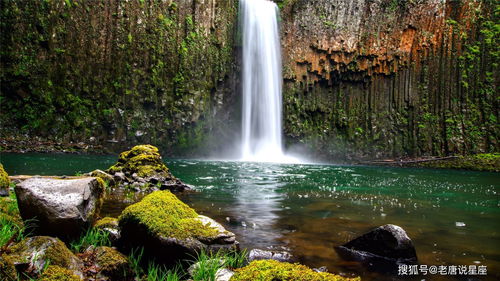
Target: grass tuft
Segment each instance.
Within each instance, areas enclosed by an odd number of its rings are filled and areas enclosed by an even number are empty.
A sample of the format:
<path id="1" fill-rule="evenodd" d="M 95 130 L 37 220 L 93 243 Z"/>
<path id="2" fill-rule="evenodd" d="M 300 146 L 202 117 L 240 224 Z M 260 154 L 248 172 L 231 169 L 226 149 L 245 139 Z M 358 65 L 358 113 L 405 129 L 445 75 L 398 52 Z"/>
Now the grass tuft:
<path id="1" fill-rule="evenodd" d="M 111 242 L 109 238 L 109 233 L 101 229 L 95 228 L 90 228 L 87 232 L 78 239 L 70 243 L 70 247 L 74 252 L 79 253 L 83 251 L 92 245 L 96 247 L 103 246 L 111 246 Z"/>

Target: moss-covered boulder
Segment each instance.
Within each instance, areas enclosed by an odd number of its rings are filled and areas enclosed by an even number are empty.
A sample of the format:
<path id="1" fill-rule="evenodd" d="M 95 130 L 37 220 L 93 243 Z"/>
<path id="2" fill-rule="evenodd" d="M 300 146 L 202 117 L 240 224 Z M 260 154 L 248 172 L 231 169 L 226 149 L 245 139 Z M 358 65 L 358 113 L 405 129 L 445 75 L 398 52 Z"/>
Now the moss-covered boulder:
<path id="1" fill-rule="evenodd" d="M 79 276 L 75 275 L 72 271 L 62 267 L 54 265 L 50 265 L 43 273 L 38 280 L 39 281 L 78 281 L 82 280 Z"/>
<path id="2" fill-rule="evenodd" d="M 198 215 L 194 210 L 180 200 L 169 191 L 156 191 L 146 197 L 141 201 L 126 208 L 119 218 L 119 224 L 121 231 L 121 241 L 126 247 L 133 248 L 144 246 L 146 254 L 156 257 L 159 261 L 170 263 L 194 255 L 203 249 L 209 251 L 223 249 L 236 249 L 238 244 L 233 233 L 226 231 L 222 225 L 207 217 Z"/>
<path id="3" fill-rule="evenodd" d="M 58 179 L 34 177 L 24 181 L 16 186 L 15 189 L 20 213 L 24 221 L 29 220 L 35 234 L 53 236 L 68 240 L 80 237 L 85 232 L 88 227 L 92 225 L 98 216 L 103 201 L 104 191 L 104 182 L 99 178 L 90 177 L 75 179 Z"/>
<path id="4" fill-rule="evenodd" d="M 360 280 L 360 278 L 347 278 L 329 273 L 323 272 L 317 272 L 303 265 L 298 264 L 294 264 L 272 260 L 260 260 L 258 261 L 254 261 L 245 267 L 236 270 L 236 272 L 230 280 L 233 281 L 245 281 L 249 280 L 268 281 L 353 281 Z"/>
<path id="5" fill-rule="evenodd" d="M 33 237 L 27 238 L 10 248 L 10 253 L 7 257 L 12 260 L 18 270 L 21 269 L 28 270 L 29 268 L 31 274 L 40 274 L 47 264 L 58 266 L 68 269 L 75 275 L 82 276 L 81 269 L 83 265 L 82 261 L 71 252 L 62 241 L 56 238 L 45 236 L 37 236 Z"/>
<path id="6" fill-rule="evenodd" d="M 17 273 L 13 260 L 6 254 L 0 254 L 0 280 L 16 281 L 17 279 Z"/>
<path id="7" fill-rule="evenodd" d="M 96 248 L 92 247 L 86 251 L 87 256 L 91 256 L 94 258 L 93 262 L 97 273 L 98 280 L 128 280 L 133 276 L 132 269 L 126 256 L 115 249 L 110 247 L 102 246 Z"/>
<path id="8" fill-rule="evenodd" d="M 191 188 L 172 175 L 167 167 L 163 162 L 162 158 L 157 148 L 151 145 L 138 145 L 129 150 L 121 153 L 118 162 L 105 171 L 113 176 L 118 185 L 123 186 L 135 191 L 146 191 L 163 190 L 167 189 L 171 191 L 183 191 Z"/>
<path id="9" fill-rule="evenodd" d="M 2 164 L 0 164 L 0 196 L 8 196 L 9 194 L 9 190 L 10 180 L 8 176 L 8 175 L 4 169 Z"/>

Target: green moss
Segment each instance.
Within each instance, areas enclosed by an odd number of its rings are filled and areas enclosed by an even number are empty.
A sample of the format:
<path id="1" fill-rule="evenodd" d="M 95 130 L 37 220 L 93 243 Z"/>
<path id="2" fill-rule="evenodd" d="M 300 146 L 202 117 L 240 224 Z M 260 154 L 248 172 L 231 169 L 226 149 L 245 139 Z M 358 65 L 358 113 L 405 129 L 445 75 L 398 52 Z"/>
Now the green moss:
<path id="1" fill-rule="evenodd" d="M 15 193 L 11 192 L 9 197 L 0 197 L 0 216 L 1 220 L 0 221 L 5 221 L 3 220 L 9 221 L 20 227 L 24 226 L 23 225 L 23 222 L 21 217 L 19 211 L 16 198 Z"/>
<path id="2" fill-rule="evenodd" d="M 124 172 L 131 174 L 137 173 L 138 176 L 143 177 L 148 177 L 160 173 L 170 177 L 169 171 L 165 164 L 164 164 L 157 148 L 151 145 L 136 145 L 131 150 L 120 153 L 118 162 L 106 171 L 111 173 Z"/>
<path id="3" fill-rule="evenodd" d="M 0 189 L 8 189 L 10 184 L 10 180 L 8 176 L 8 175 L 4 169 L 2 164 L 0 164 Z"/>
<path id="4" fill-rule="evenodd" d="M 54 265 L 50 265 L 44 272 L 40 277 L 38 280 L 41 281 L 77 281 L 82 280 L 77 276 L 72 272 L 72 271 L 59 266 Z"/>
<path id="5" fill-rule="evenodd" d="M 192 237 L 214 237 L 217 233 L 216 229 L 209 226 L 204 225 L 197 219 L 198 215 L 194 210 L 180 200 L 169 191 L 157 191 L 145 197 L 142 201 L 126 208 L 121 215 L 119 219 L 120 226 L 128 221 L 133 221 L 137 223 L 145 225 L 152 233 L 167 237 L 171 237 L 181 239 Z"/>
<path id="6" fill-rule="evenodd" d="M 96 262 L 99 267 L 100 271 L 105 275 L 110 275 L 115 277 L 115 279 L 118 279 L 130 270 L 128 264 L 128 260 L 126 256 L 114 249 L 110 247 L 103 246 L 99 247 L 95 250 L 96 256 Z"/>
<path id="7" fill-rule="evenodd" d="M 96 222 L 94 226 L 96 228 L 117 227 L 118 225 L 118 220 L 117 218 L 109 217 L 105 217 Z"/>
<path id="8" fill-rule="evenodd" d="M 10 257 L 5 254 L 1 254 L 3 255 L 0 255 L 0 277 L 2 277 L 2 280 L 17 280 L 17 272 L 13 261 Z"/>
<path id="9" fill-rule="evenodd" d="M 280 262 L 273 260 L 260 260 L 258 261 L 254 261 L 247 266 L 240 269 L 237 269 L 235 275 L 230 279 L 233 281 L 245 280 L 266 281 L 279 281 L 284 280 L 295 281 L 351 281 L 360 280 L 360 278 L 347 278 L 324 272 L 316 272 L 309 268 L 303 265 Z"/>

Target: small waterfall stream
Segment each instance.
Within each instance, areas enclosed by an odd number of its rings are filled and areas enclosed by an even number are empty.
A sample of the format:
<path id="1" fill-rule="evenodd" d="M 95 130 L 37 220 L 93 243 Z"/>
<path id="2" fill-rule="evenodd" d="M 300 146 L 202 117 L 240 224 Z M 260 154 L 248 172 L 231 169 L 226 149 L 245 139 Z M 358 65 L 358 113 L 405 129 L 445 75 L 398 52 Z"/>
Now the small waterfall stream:
<path id="1" fill-rule="evenodd" d="M 284 155 L 282 140 L 282 90 L 281 55 L 278 22 L 279 9 L 275 3 L 265 0 L 240 0 L 240 12 L 242 23 L 243 42 L 242 46 L 243 56 L 243 66 L 242 77 L 243 89 L 242 130 L 242 161 L 270 162 L 294 162 L 292 158 Z"/>

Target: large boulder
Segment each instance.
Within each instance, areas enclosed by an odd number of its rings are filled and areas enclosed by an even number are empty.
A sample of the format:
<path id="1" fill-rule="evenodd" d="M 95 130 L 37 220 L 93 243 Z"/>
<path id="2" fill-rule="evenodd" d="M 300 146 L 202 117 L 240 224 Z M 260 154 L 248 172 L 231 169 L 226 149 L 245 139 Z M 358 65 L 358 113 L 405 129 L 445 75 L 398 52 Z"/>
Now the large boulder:
<path id="1" fill-rule="evenodd" d="M 341 246 L 335 248 L 338 254 L 345 259 L 365 262 L 370 265 L 376 265 L 374 269 L 378 271 L 393 271 L 398 264 L 414 264 L 418 261 L 415 249 L 411 240 L 406 233 L 401 227 L 392 224 L 388 224 L 376 228 L 360 236 Z"/>
<path id="2" fill-rule="evenodd" d="M 156 191 L 143 198 L 143 200 L 126 208 L 119 218 L 119 224 L 121 231 L 121 244 L 126 248 L 131 249 L 144 246 L 145 254 L 155 258 L 159 261 L 167 264 L 191 257 L 203 250 L 207 251 L 230 250 L 239 248 L 233 233 L 226 231 L 222 225 L 207 217 L 198 215 L 192 208 L 182 202 L 169 191 Z"/>
<path id="3" fill-rule="evenodd" d="M 9 190 L 10 180 L 8 176 L 8 175 L 4 169 L 2 164 L 0 164 L 0 196 L 8 196 L 9 194 Z"/>
<path id="4" fill-rule="evenodd" d="M 69 270 L 74 274 L 78 276 L 82 276 L 81 270 L 84 263 L 72 253 L 61 240 L 52 237 L 44 236 L 35 236 L 23 240 L 10 248 L 10 253 L 5 257 L 14 264 L 18 272 L 26 272 L 33 276 L 38 276 L 48 264 L 61 267 Z"/>
<path id="5" fill-rule="evenodd" d="M 15 187 L 20 213 L 24 221 L 29 221 L 29 225 L 33 227 L 32 231 L 39 235 L 46 235 L 58 237 L 65 239 L 73 239 L 79 237 L 91 225 L 98 216 L 103 201 L 104 189 L 103 180 L 91 177 L 75 179 L 63 179 L 41 178 L 35 177 L 26 180 Z"/>
<path id="6" fill-rule="evenodd" d="M 148 191 L 163 190 L 167 189 L 171 191 L 180 192 L 191 188 L 173 176 L 162 160 L 162 158 L 157 148 L 151 145 L 136 145 L 131 150 L 120 153 L 118 162 L 105 171 L 112 176 L 119 186 L 127 187 L 132 190 L 137 191 Z"/>

